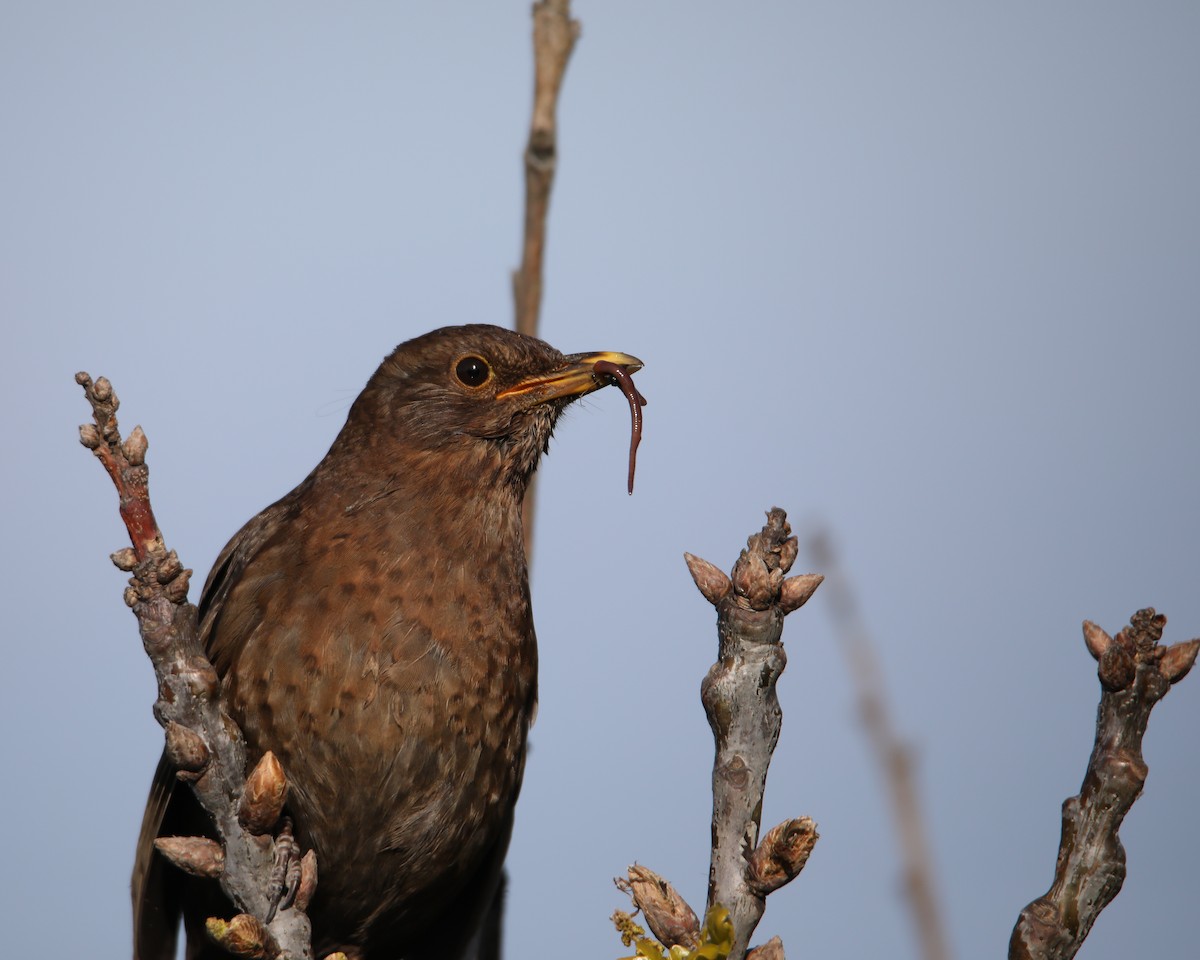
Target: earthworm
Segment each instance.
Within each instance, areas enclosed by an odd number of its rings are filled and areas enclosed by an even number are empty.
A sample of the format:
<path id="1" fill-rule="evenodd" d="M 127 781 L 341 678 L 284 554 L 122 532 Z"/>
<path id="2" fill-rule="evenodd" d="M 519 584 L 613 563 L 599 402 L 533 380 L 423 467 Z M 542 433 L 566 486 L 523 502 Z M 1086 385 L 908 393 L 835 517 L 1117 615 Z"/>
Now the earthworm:
<path id="1" fill-rule="evenodd" d="M 647 402 L 634 385 L 632 378 L 625 368 L 610 361 L 602 360 L 595 363 L 593 369 L 599 375 L 610 377 L 621 390 L 629 402 L 631 412 L 632 426 L 630 449 L 629 454 L 628 491 L 631 496 L 633 490 L 636 459 L 636 452 L 641 440 L 643 419 L 641 409 Z"/>

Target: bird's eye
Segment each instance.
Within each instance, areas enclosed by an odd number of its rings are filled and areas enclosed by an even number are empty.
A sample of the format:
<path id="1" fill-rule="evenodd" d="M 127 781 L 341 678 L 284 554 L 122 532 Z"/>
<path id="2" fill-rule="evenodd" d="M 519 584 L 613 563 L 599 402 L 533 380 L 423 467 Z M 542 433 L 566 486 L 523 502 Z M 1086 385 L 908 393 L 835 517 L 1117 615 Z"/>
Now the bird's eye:
<path id="1" fill-rule="evenodd" d="M 455 368 L 455 373 L 460 382 L 470 387 L 478 387 L 485 383 L 490 375 L 490 369 L 486 361 L 476 356 L 468 356 L 459 360 Z"/>

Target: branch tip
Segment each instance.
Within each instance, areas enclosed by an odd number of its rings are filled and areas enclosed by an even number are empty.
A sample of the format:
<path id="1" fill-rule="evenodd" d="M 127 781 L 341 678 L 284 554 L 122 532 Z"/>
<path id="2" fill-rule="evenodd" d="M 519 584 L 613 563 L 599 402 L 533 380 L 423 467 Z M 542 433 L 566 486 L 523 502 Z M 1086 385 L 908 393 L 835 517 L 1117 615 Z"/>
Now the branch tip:
<path id="1" fill-rule="evenodd" d="M 760 552 L 746 549 L 735 565 L 731 577 L 734 591 L 753 610 L 766 610 L 771 606 L 781 589 L 783 577 L 782 571 L 777 567 L 772 569 Z"/>
<path id="2" fill-rule="evenodd" d="M 791 534 L 791 528 L 786 518 L 786 511 L 778 507 L 773 507 L 766 512 L 767 520 L 761 531 L 750 536 L 747 541 L 747 551 L 759 555 L 772 569 L 779 567 L 786 573 L 797 556 L 798 546 Z"/>
<path id="3" fill-rule="evenodd" d="M 748 537 L 729 578 L 733 593 L 717 606 L 718 657 L 701 684 L 701 697 L 714 737 L 712 842 L 706 916 L 721 908 L 733 931 L 728 960 L 743 960 L 755 928 L 764 911 L 768 882 L 754 884 L 748 866 L 749 852 L 759 835 L 763 793 L 771 756 L 778 741 L 782 716 L 775 686 L 787 659 L 781 640 L 785 614 L 805 601 L 822 579 L 814 575 L 796 577 L 785 590 L 785 574 L 797 557 L 798 546 L 782 509 L 772 508 L 762 529 Z M 803 856 L 774 850 L 780 862 L 770 868 L 778 873 L 798 870 Z M 776 830 L 771 844 L 779 844 L 784 831 Z M 764 859 L 762 875 L 769 873 Z"/>
<path id="4" fill-rule="evenodd" d="M 1167 620 L 1166 615 L 1158 614 L 1152 606 L 1138 611 L 1131 617 L 1129 625 L 1123 628 L 1117 635 L 1115 639 L 1130 648 L 1131 652 L 1144 653 L 1156 647 L 1162 636 Z"/>
<path id="5" fill-rule="evenodd" d="M 1099 660 L 1098 674 L 1102 685 L 1094 744 L 1080 791 L 1063 803 L 1061 833 L 1053 883 L 1047 892 L 1029 903 L 1019 915 L 1010 939 L 1009 960 L 1068 960 L 1076 955 L 1101 912 L 1119 894 L 1126 875 L 1125 853 L 1118 832 L 1127 813 L 1142 792 L 1148 771 L 1142 753 L 1143 740 L 1152 708 L 1191 667 L 1200 648 L 1200 639 L 1164 647 L 1158 646 L 1167 619 L 1148 607 L 1132 615 L 1129 625 L 1112 637 L 1090 622 L 1083 624 L 1089 651 Z"/>

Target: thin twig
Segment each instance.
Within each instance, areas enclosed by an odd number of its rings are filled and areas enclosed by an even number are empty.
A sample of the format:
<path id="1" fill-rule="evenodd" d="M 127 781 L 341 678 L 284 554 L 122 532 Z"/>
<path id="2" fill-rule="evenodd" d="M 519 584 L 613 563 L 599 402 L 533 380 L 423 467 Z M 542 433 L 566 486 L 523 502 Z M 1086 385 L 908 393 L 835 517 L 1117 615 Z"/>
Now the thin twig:
<path id="1" fill-rule="evenodd" d="M 1152 707 L 1191 669 L 1200 651 L 1200 638 L 1166 647 L 1158 646 L 1167 619 L 1149 608 L 1138 611 L 1114 639 L 1092 622 L 1084 622 L 1084 643 L 1097 661 L 1101 690 L 1095 741 L 1080 793 L 1063 803 L 1061 838 L 1053 883 L 1047 893 L 1026 906 L 1018 918 L 1009 945 L 1009 960 L 1067 960 L 1075 956 L 1101 912 L 1119 893 L 1126 875 L 1125 852 L 1117 833 L 1124 818 L 1142 791 L 1148 770 L 1140 749 Z"/>
<path id="2" fill-rule="evenodd" d="M 112 558 L 117 567 L 133 575 L 124 597 L 136 616 L 144 647 L 154 667 L 159 693 L 153 712 L 165 729 L 168 755 L 211 819 L 224 847 L 222 853 L 202 838 L 183 838 L 183 842 L 158 844 L 159 851 L 179 866 L 199 875 L 217 877 L 241 915 L 228 922 L 210 923 L 210 931 L 228 946 L 252 947 L 259 942 L 264 956 L 312 958 L 309 918 L 299 909 L 280 910 L 268 928 L 259 920 L 268 914 L 273 860 L 272 843 L 262 842 L 238 821 L 242 808 L 259 809 L 253 798 L 247 803 L 244 741 L 239 730 L 221 709 L 218 675 L 202 650 L 195 607 L 186 599 L 191 570 L 185 569 L 174 551 L 168 551 L 151 509 L 145 457 L 148 441 L 139 426 L 123 441 L 117 423 L 118 398 L 107 380 L 80 373 L 76 377 L 92 407 L 94 423 L 80 426 L 80 439 L 101 461 L 116 487 L 132 547 L 117 551 Z M 274 786 L 282 804 L 282 784 Z"/>
<path id="3" fill-rule="evenodd" d="M 903 890 L 910 909 L 922 956 L 928 960 L 948 960 L 949 950 L 933 878 L 932 859 L 914 775 L 911 749 L 897 736 L 888 708 L 881 670 L 869 634 L 863 622 L 847 576 L 841 569 L 827 532 L 818 532 L 809 540 L 809 554 L 814 566 L 824 570 L 829 580 L 825 595 L 836 635 L 845 654 L 857 696 L 859 714 L 869 743 L 887 788 L 902 859 Z"/>
<path id="4" fill-rule="evenodd" d="M 522 263 L 513 276 L 516 331 L 536 337 L 542 296 L 542 278 L 547 216 L 557 159 L 557 104 L 565 71 L 574 45 L 580 34 L 579 22 L 571 19 L 569 0 L 540 0 L 533 6 L 535 73 L 534 99 L 529 138 L 524 157 L 526 190 Z"/>
<path id="5" fill-rule="evenodd" d="M 512 275 L 516 331 L 532 336 L 538 335 L 543 285 L 543 266 L 549 205 L 557 161 L 557 105 L 566 68 L 575 43 L 580 34 L 580 22 L 571 19 L 569 0 L 540 0 L 533 5 L 533 40 L 535 67 L 534 97 L 529 136 L 524 156 L 526 190 L 521 265 Z M 524 504 L 524 535 L 527 553 L 531 547 L 536 484 L 534 479 L 529 485 Z"/>

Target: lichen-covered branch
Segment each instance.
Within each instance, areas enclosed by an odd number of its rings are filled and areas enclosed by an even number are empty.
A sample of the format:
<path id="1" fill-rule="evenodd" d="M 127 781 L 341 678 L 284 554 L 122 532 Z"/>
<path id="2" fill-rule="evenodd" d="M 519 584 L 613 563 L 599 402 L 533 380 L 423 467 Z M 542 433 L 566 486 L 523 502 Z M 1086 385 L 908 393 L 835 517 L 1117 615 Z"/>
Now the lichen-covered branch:
<path id="1" fill-rule="evenodd" d="M 817 838 L 814 823 L 806 818 L 788 821 L 770 832 L 758 843 L 763 793 L 769 764 L 781 729 L 782 713 L 776 694 L 776 683 L 787 661 L 781 640 L 784 617 L 807 601 L 824 579 L 816 574 L 785 578 L 796 558 L 798 548 L 783 510 L 773 507 L 762 530 L 750 537 L 729 578 L 712 564 L 691 555 L 684 555 L 699 590 L 717 609 L 719 657 L 702 682 L 701 695 L 714 737 L 712 848 L 707 906 L 721 905 L 729 910 L 735 933 L 730 960 L 741 960 L 765 907 L 765 894 L 800 872 Z"/>
<path id="2" fill-rule="evenodd" d="M 1061 838 L 1053 883 L 1047 893 L 1025 906 L 1017 921 L 1009 945 L 1009 960 L 1067 960 L 1076 954 L 1102 910 L 1118 895 L 1125 877 L 1125 853 L 1117 833 L 1125 816 L 1141 792 L 1148 772 L 1141 748 L 1151 709 L 1192 667 L 1200 650 L 1200 638 L 1166 647 L 1158 646 L 1167 619 L 1150 608 L 1138 611 L 1114 639 L 1090 621 L 1084 624 L 1084 642 L 1097 662 L 1101 691 L 1095 742 L 1080 793 L 1063 803 Z"/>
<path id="3" fill-rule="evenodd" d="M 154 714 L 165 729 L 167 755 L 212 819 L 223 847 L 201 838 L 163 838 L 156 846 L 173 864 L 198 876 L 216 877 L 243 917 L 210 922 L 210 933 L 226 948 L 245 956 L 312 958 L 309 921 L 303 911 L 315 883 L 315 859 L 307 858 L 307 885 L 294 868 L 290 871 L 298 891 L 293 908 L 278 911 L 269 926 L 263 922 L 283 895 L 289 870 L 276 863 L 274 845 L 267 833 L 279 819 L 286 787 L 282 770 L 268 753 L 247 782 L 242 734 L 221 707 L 218 676 L 201 647 L 195 607 L 186 599 L 192 570 L 185 569 L 173 550 L 168 551 L 151 509 L 145 456 L 148 442 L 139 426 L 123 441 L 117 423 L 118 399 L 108 380 L 79 373 L 76 377 L 92 407 L 94 423 L 80 426 L 80 440 L 101 462 L 114 483 L 132 546 L 115 552 L 114 565 L 132 575 L 124 596 L 136 617 L 145 649 L 153 665 L 159 689 Z"/>
<path id="4" fill-rule="evenodd" d="M 815 823 L 808 817 L 785 820 L 759 840 L 762 801 L 768 767 L 779 736 L 783 716 L 774 688 L 786 662 L 781 640 L 784 617 L 807 602 L 824 578 L 815 574 L 786 578 L 799 550 L 782 509 L 772 508 L 761 531 L 751 536 L 729 576 L 707 561 L 687 553 L 684 557 L 698 590 L 717 609 L 719 657 L 702 682 L 701 695 L 714 737 L 712 844 L 707 904 L 703 923 L 670 883 L 645 867 L 634 865 L 616 885 L 629 895 L 660 943 L 641 938 L 642 930 L 630 916 L 619 911 L 612 917 L 626 945 L 637 944 L 637 959 L 654 960 L 665 956 L 714 960 L 784 960 L 783 944 L 777 937 L 747 953 L 749 941 L 764 911 L 766 896 L 791 880 L 803 869 L 818 838 Z"/>
<path id="5" fill-rule="evenodd" d="M 847 579 L 840 570 L 828 535 L 822 532 L 815 535 L 809 540 L 809 553 L 814 564 L 825 571 L 828 581 L 824 595 L 841 646 L 847 658 L 857 697 L 858 713 L 888 792 L 902 860 L 903 890 L 913 917 L 914 925 L 925 960 L 948 960 L 949 950 L 933 880 L 932 860 L 914 776 L 911 749 L 897 736 L 889 711 L 879 664 Z"/>

